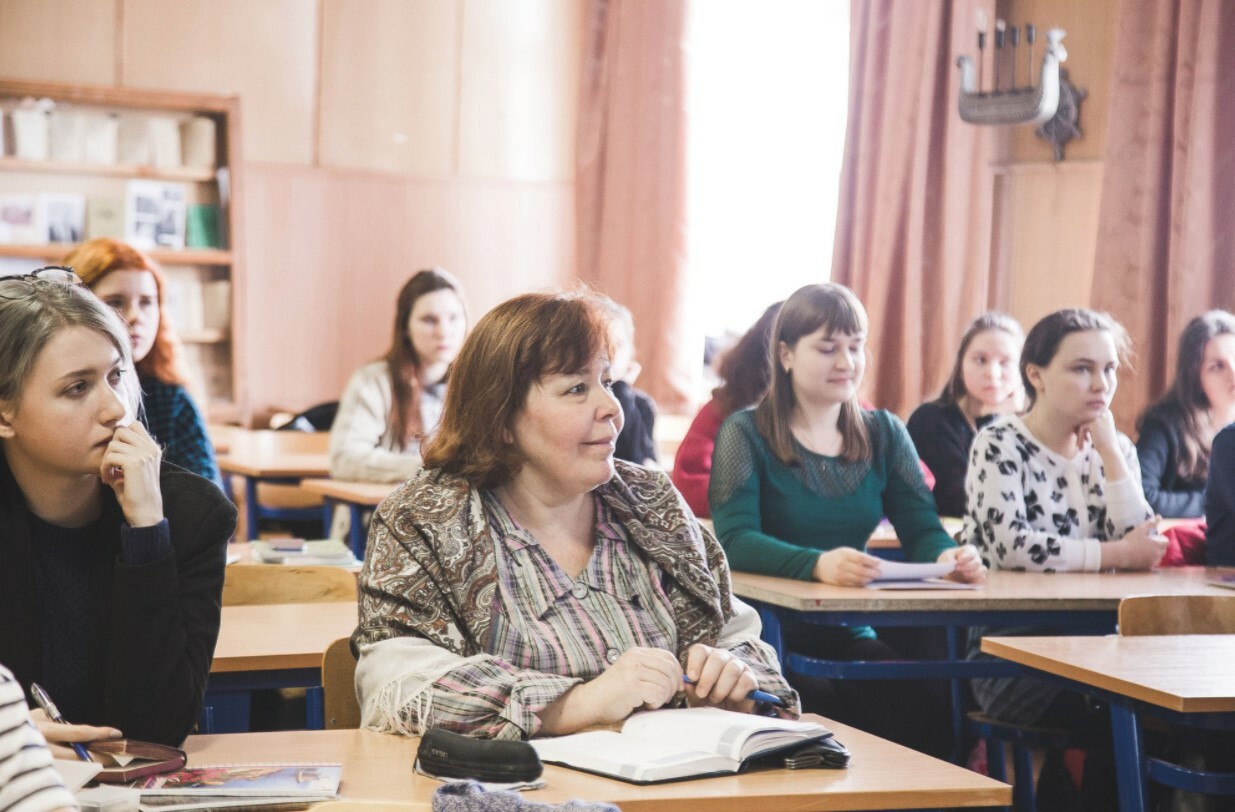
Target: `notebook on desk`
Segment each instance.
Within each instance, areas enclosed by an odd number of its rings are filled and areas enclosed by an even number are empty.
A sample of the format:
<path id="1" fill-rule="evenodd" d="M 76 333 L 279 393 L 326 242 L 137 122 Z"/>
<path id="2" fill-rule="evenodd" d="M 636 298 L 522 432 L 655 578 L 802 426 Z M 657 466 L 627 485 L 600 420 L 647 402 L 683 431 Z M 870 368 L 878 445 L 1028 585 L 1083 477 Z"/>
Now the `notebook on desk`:
<path id="1" fill-rule="evenodd" d="M 1222 573 L 1211 575 L 1207 577 L 1207 583 L 1211 585 L 1231 589 L 1235 589 L 1235 572 L 1229 573 Z"/>

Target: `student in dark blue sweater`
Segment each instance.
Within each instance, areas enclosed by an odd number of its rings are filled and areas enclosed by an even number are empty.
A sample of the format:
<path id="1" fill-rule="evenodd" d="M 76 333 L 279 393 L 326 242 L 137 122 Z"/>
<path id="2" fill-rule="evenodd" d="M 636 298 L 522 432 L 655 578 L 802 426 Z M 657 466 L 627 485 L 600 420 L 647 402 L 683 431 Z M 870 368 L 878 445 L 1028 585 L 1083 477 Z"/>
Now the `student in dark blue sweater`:
<path id="1" fill-rule="evenodd" d="M 199 714 L 218 630 L 226 544 L 235 527 L 236 511 L 214 484 L 162 461 L 159 446 L 136 420 L 137 393 L 129 335 L 116 313 L 96 299 L 69 271 L 48 269 L 23 277 L 0 278 L 0 468 L 0 660 L 10 666 L 25 691 L 35 681 L 45 687 L 72 725 L 56 725 L 35 715 L 45 739 L 71 757 L 64 743 L 120 736 L 179 744 L 190 731 Z"/>

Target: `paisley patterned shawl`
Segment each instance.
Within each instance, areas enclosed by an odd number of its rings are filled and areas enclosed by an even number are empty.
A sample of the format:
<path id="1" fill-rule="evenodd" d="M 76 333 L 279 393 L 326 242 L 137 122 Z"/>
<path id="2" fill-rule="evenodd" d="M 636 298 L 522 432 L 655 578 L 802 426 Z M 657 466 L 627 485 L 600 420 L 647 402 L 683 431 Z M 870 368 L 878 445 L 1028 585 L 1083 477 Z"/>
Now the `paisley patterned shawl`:
<path id="1" fill-rule="evenodd" d="M 352 638 L 353 647 L 395 637 L 418 636 L 463 657 L 484 653 L 497 583 L 496 560 L 480 493 L 460 477 L 437 470 L 423 470 L 379 505 L 370 530 L 369 547 L 360 578 L 360 624 Z M 725 622 L 732 616 L 730 577 L 724 553 L 716 539 L 697 522 L 665 474 L 615 460 L 616 475 L 596 491 L 633 542 L 670 577 L 667 587 L 677 626 L 680 659 L 694 642 L 715 645 Z"/>

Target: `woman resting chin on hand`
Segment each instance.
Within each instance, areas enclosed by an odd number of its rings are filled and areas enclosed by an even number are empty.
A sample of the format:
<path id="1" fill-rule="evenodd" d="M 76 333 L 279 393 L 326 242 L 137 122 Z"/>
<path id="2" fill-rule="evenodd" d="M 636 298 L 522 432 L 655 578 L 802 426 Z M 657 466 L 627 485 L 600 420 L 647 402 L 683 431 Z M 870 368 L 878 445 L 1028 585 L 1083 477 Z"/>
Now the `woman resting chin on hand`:
<path id="1" fill-rule="evenodd" d="M 521 296 L 500 305 L 480 320 L 455 362 L 439 431 L 424 450 L 425 469 L 384 502 L 375 515 L 361 580 L 361 621 L 352 641 L 361 654 L 356 677 L 365 727 L 413 735 L 435 726 L 482 737 L 513 738 L 565 733 L 620 721 L 637 709 L 656 709 L 684 701 L 746 711 L 758 710 L 746 695 L 755 688 L 774 694 L 795 714 L 798 697 L 782 678 L 773 652 L 759 639 L 759 615 L 732 595 L 725 557 L 714 537 L 700 527 L 664 474 L 613 459 L 623 417 L 611 390 L 605 311 L 589 293 L 546 293 Z"/>
<path id="2" fill-rule="evenodd" d="M 0 601 L 0 656 L 26 691 L 34 681 L 46 689 L 69 724 L 55 724 L 36 713 L 36 724 L 52 746 L 121 736 L 179 745 L 197 722 L 218 630 L 226 545 L 235 528 L 236 510 L 210 481 L 162 462 L 160 448 L 139 421 L 129 333 L 116 312 L 99 301 L 69 270 L 56 268 L 0 280 L 0 417 Z"/>

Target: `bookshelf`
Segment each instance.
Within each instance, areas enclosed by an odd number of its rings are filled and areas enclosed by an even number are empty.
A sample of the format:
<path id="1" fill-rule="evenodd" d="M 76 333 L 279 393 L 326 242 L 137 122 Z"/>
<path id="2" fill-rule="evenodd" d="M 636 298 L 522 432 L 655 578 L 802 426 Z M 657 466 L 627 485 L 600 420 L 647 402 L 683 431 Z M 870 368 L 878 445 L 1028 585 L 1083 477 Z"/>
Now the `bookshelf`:
<path id="1" fill-rule="evenodd" d="M 154 181 L 182 193 L 185 209 L 200 204 L 218 207 L 218 247 L 154 248 L 145 252 L 163 268 L 168 279 L 165 306 L 186 348 L 194 381 L 190 388 L 210 421 L 247 424 L 249 417 L 244 371 L 244 328 L 241 286 L 243 165 L 241 160 L 239 100 L 232 96 L 0 79 L 0 110 L 4 110 L 4 138 L 0 140 L 0 200 L 39 200 L 45 196 L 84 197 L 86 212 L 84 240 L 101 234 L 92 233 L 91 206 L 112 207 L 125 200 L 130 181 Z M 26 98 L 51 99 L 57 111 L 109 117 L 120 127 L 157 119 L 162 123 L 204 118 L 214 123 L 213 165 L 176 165 L 167 161 L 74 160 L 17 157 L 16 124 L 10 113 Z M 15 238 L 0 221 L 0 274 L 23 270 L 23 260 L 28 265 L 56 263 L 77 243 Z M 125 239 L 123 230 L 102 235 Z"/>

